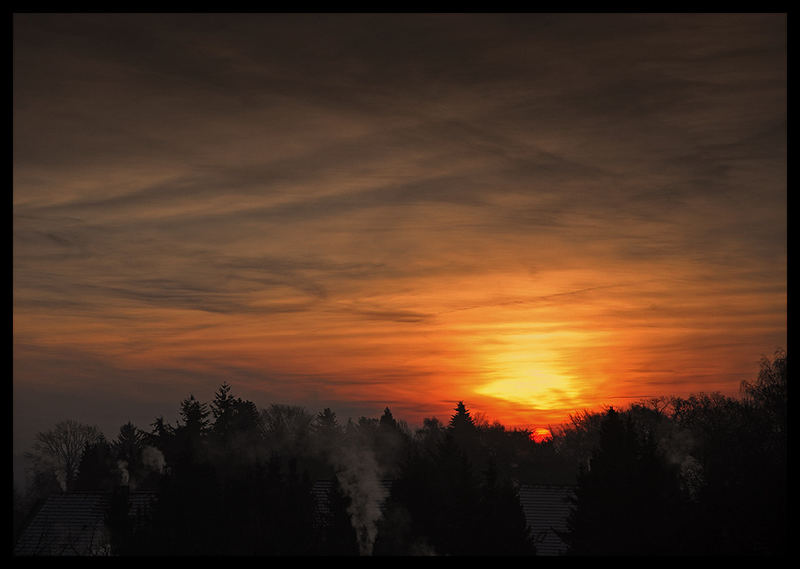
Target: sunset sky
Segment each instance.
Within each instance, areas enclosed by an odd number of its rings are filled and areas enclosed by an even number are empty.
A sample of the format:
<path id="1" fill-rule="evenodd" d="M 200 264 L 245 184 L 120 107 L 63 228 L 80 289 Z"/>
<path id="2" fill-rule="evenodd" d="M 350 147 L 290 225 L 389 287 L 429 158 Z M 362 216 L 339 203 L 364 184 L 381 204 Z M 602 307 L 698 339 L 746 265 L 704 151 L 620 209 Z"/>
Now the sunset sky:
<path id="1" fill-rule="evenodd" d="M 301 405 L 314 413 L 330 406 L 339 417 L 380 416 L 385 406 L 412 426 L 429 416 L 448 421 L 458 400 L 489 420 L 529 428 L 559 424 L 577 410 L 627 404 L 641 398 L 717 391 L 737 396 L 740 382 L 756 376 L 760 358 L 787 344 L 787 24 L 785 14 L 333 14 L 137 14 L 16 14 L 13 19 L 13 367 L 15 451 L 64 418 L 99 425 L 111 439 L 128 419 L 146 430 L 158 414 L 174 423 L 180 401 L 191 393 L 207 402 L 222 382 L 262 407 L 275 403 Z"/>

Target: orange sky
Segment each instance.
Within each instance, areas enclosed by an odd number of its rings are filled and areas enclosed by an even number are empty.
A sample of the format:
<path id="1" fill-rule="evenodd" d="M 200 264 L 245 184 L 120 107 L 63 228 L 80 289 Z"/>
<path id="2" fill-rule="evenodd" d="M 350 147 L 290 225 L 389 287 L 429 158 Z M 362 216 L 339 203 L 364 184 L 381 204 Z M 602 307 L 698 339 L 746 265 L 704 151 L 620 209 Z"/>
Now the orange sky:
<path id="1" fill-rule="evenodd" d="M 755 377 L 760 357 L 786 345 L 786 15 L 207 15 L 26 15 L 14 17 L 14 415 L 17 441 L 66 417 L 101 425 L 108 434 L 131 418 L 143 429 L 160 413 L 174 420 L 179 402 L 190 393 L 208 401 L 222 380 L 258 404 L 292 403 L 316 412 L 328 405 L 342 417 L 379 416 L 385 406 L 412 425 L 431 415 L 447 421 L 458 399 L 487 419 L 530 428 L 560 423 L 577 410 L 659 396 L 718 391 L 735 395 L 742 380 Z"/>

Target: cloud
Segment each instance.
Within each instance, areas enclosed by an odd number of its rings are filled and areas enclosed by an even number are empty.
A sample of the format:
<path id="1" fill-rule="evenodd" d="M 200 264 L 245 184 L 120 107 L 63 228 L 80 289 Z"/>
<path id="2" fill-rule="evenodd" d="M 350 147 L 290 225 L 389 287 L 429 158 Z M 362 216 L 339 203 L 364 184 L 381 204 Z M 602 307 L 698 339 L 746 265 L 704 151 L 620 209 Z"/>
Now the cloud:
<path id="1" fill-rule="evenodd" d="M 784 342 L 786 294 L 786 16 L 778 14 L 395 14 L 185 14 L 16 14 L 15 18 L 13 252 L 15 346 L 24 360 L 14 383 L 44 382 L 63 373 L 65 352 L 90 361 L 69 385 L 97 385 L 109 365 L 118 379 L 134 369 L 183 386 L 190 369 L 202 383 L 229 372 L 255 390 L 317 401 L 390 400 L 406 411 L 420 391 L 434 399 L 465 397 L 491 380 L 516 380 L 538 365 L 559 364 L 565 383 L 542 396 L 567 408 L 610 394 L 621 397 L 656 389 L 721 386 L 758 353 Z"/>

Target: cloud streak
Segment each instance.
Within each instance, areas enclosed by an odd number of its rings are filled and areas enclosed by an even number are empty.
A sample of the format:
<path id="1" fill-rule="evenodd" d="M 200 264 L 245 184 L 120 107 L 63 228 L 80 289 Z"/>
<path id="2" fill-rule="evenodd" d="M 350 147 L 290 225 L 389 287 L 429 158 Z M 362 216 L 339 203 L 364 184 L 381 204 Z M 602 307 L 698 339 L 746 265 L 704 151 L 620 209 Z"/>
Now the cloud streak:
<path id="1" fill-rule="evenodd" d="M 14 302 L 15 386 L 32 389 L 63 373 L 63 349 L 117 371 L 71 383 L 76 393 L 103 382 L 137 390 L 129 370 L 155 374 L 179 390 L 212 390 L 228 369 L 249 393 L 301 402 L 346 401 L 432 413 L 430 402 L 462 398 L 510 423 L 551 422 L 582 406 L 653 390 L 736 389 L 743 374 L 755 372 L 760 355 L 786 343 L 786 20 L 781 14 L 648 15 L 644 14 L 184 15 L 19 14 L 14 17 Z"/>

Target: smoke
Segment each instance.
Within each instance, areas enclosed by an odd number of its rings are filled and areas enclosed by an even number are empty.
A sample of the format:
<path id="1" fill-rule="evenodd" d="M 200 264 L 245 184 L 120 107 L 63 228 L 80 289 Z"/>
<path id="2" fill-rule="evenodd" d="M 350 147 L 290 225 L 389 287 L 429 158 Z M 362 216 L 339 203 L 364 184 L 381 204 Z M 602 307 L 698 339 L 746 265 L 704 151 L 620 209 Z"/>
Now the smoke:
<path id="1" fill-rule="evenodd" d="M 142 463 L 148 470 L 153 471 L 159 474 L 163 472 L 165 465 L 165 460 L 164 456 L 160 450 L 151 446 L 144 446 L 142 453 Z"/>
<path id="2" fill-rule="evenodd" d="M 150 472 L 162 473 L 165 466 L 165 460 L 163 455 L 159 449 L 151 446 L 146 446 L 142 449 L 141 458 L 142 469 L 135 468 L 133 475 L 129 469 L 130 465 L 126 460 L 117 460 L 117 466 L 120 484 L 134 489 L 138 482 Z"/>
<path id="3" fill-rule="evenodd" d="M 130 474 L 128 470 L 128 462 L 123 460 L 117 460 L 117 466 L 119 471 L 120 477 L 120 484 L 124 486 L 129 485 L 130 481 Z"/>
<path id="4" fill-rule="evenodd" d="M 333 455 L 337 478 L 343 491 L 351 500 L 348 510 L 352 524 L 356 532 L 360 555 L 371 555 L 374 543 L 377 536 L 378 522 L 382 515 L 380 505 L 386 497 L 386 492 L 380 480 L 378 463 L 372 451 L 355 445 L 348 445 Z"/>
<path id="5" fill-rule="evenodd" d="M 66 474 L 63 469 L 56 467 L 55 466 L 52 470 L 59 485 L 63 492 L 67 490 L 67 483 Z"/>
<path id="6" fill-rule="evenodd" d="M 696 445 L 693 437 L 690 431 L 686 429 L 675 429 L 659 440 L 659 448 L 662 454 L 668 462 L 679 467 L 681 483 L 682 487 L 686 490 L 690 497 L 695 497 L 703 483 L 704 478 L 702 465 L 692 454 Z"/>

